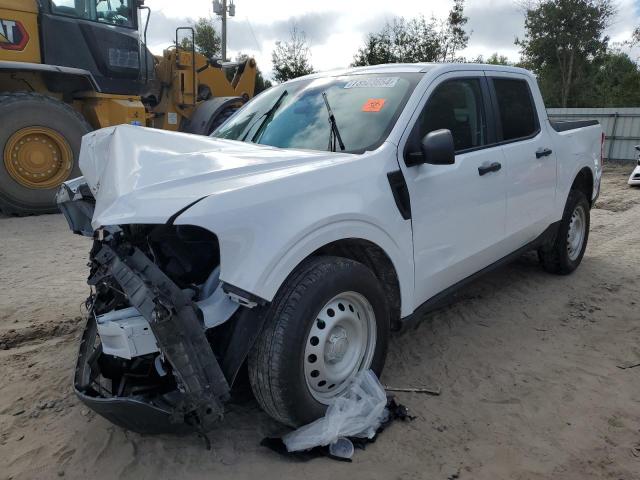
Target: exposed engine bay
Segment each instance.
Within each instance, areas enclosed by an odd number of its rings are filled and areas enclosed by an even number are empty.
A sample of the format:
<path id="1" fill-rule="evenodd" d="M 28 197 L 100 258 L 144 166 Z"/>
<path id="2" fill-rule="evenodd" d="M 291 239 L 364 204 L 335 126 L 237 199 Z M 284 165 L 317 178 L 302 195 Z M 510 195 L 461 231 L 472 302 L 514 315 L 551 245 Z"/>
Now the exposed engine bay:
<path id="1" fill-rule="evenodd" d="M 218 240 L 214 234 L 200 227 L 163 224 L 159 225 L 126 225 L 101 228 L 90 234 L 95 239 L 90 254 L 90 272 L 88 280 L 92 292 L 86 302 L 88 321 L 80 349 L 75 375 L 75 392 L 84 403 L 114 423 L 141 433 L 194 431 L 207 432 L 222 416 L 234 379 L 261 327 L 261 316 L 250 302 L 243 302 L 233 288 L 219 281 L 220 264 Z M 81 178 L 65 184 L 58 195 L 58 202 L 73 232 L 89 236 L 93 199 Z"/>

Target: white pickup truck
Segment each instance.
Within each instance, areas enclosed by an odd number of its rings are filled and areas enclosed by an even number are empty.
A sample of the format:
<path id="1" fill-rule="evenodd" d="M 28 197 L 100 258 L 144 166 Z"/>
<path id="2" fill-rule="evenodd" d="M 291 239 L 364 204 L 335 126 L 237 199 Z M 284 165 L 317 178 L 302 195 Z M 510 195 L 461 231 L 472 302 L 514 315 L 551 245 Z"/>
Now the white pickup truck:
<path id="1" fill-rule="evenodd" d="M 82 401 L 113 422 L 141 432 L 209 430 L 222 415 L 238 372 L 246 361 L 254 397 L 270 416 L 294 427 L 318 418 L 358 371 L 371 368 L 380 375 L 385 360 L 390 332 L 438 307 L 469 280 L 528 251 L 537 250 L 543 268 L 552 273 L 569 274 L 580 265 L 588 239 L 590 210 L 600 190 L 603 134 L 597 122 L 550 122 L 533 74 L 517 68 L 463 64 L 398 64 L 351 69 L 307 76 L 273 87 L 247 104 L 213 133 L 211 138 L 125 126 L 104 129 L 84 136 L 80 161 L 83 177 L 65 183 L 57 200 L 73 231 L 95 238 L 91 253 L 89 317 L 78 360 L 74 387 Z"/>

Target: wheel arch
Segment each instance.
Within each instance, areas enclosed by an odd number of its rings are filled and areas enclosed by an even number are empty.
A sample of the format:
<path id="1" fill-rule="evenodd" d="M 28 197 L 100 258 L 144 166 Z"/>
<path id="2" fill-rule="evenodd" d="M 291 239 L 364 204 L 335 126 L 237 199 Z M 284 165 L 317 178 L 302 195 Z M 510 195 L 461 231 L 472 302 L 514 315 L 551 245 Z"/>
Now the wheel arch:
<path id="1" fill-rule="evenodd" d="M 327 244 L 313 252 L 309 257 L 318 256 L 336 256 L 353 260 L 363 264 L 372 271 L 384 289 L 390 310 L 392 329 L 398 329 L 400 325 L 401 309 L 402 304 L 400 283 L 396 269 L 391 259 L 383 249 L 371 241 L 357 238 L 345 238 Z"/>
<path id="2" fill-rule="evenodd" d="M 592 170 L 588 167 L 583 167 L 575 176 L 572 184 L 570 190 L 574 190 L 581 191 L 586 197 L 591 207 L 592 205 L 593 194 L 594 188 L 594 176 Z"/>
<path id="3" fill-rule="evenodd" d="M 392 316 L 392 324 L 411 313 L 413 293 L 413 267 L 399 247 L 386 232 L 378 227 L 365 222 L 353 221 L 327 225 L 308 234 L 285 249 L 282 255 L 265 266 L 262 275 L 255 279 L 255 285 L 262 291 L 258 292 L 248 290 L 267 300 L 272 299 L 284 283 L 287 277 L 306 260 L 312 257 L 323 255 L 333 255 L 357 261 L 370 268 L 381 283 L 387 295 Z M 222 263 L 224 271 L 224 239 L 222 239 Z"/>

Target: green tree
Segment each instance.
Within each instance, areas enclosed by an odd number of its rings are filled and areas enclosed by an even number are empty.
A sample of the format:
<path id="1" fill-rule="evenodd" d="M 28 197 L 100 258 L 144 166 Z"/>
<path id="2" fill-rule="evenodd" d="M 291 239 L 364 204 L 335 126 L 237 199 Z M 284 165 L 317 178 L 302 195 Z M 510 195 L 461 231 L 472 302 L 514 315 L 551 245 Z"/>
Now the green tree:
<path id="1" fill-rule="evenodd" d="M 380 31 L 368 34 L 363 45 L 354 56 L 353 66 L 375 65 L 385 63 L 402 63 L 448 61 L 460 61 L 457 57 L 458 52 L 466 47 L 469 37 L 464 28 L 468 20 L 464 13 L 464 0 L 454 0 L 453 6 L 445 22 L 439 22 L 434 18 L 428 20 L 423 16 L 418 16 L 408 20 L 402 17 L 394 18 L 391 22 L 387 22 Z"/>
<path id="2" fill-rule="evenodd" d="M 216 30 L 212 19 L 201 17 L 191 25 L 194 29 L 195 50 L 210 59 L 219 58 L 221 53 L 221 39 Z M 181 47 L 187 49 L 191 49 L 191 37 L 183 37 L 180 42 Z"/>
<path id="3" fill-rule="evenodd" d="M 487 58 L 485 59 L 483 55 L 480 55 L 470 63 L 488 64 L 493 65 L 504 65 L 508 66 L 511 65 L 515 65 L 511 62 L 510 62 L 506 56 L 498 54 L 499 53 L 495 52 Z"/>
<path id="4" fill-rule="evenodd" d="M 491 56 L 487 58 L 486 62 L 487 64 L 496 65 L 511 65 L 513 64 L 509 61 L 507 57 L 503 55 L 500 55 L 496 52 L 491 55 Z"/>
<path id="5" fill-rule="evenodd" d="M 539 0 L 527 9 L 525 15 L 525 38 L 516 40 L 516 45 L 520 46 L 524 65 L 533 70 L 538 76 L 540 85 L 548 105 L 557 105 L 564 107 L 578 105 L 581 92 L 578 86 L 586 80 L 594 60 L 607 52 L 609 38 L 603 33 L 614 15 L 615 10 L 611 0 Z"/>
<path id="6" fill-rule="evenodd" d="M 273 76 L 276 82 L 282 82 L 315 72 L 310 61 L 310 51 L 305 34 L 294 25 L 291 30 L 289 41 L 277 41 L 275 50 L 272 53 Z"/>
<path id="7" fill-rule="evenodd" d="M 462 61 L 455 55 L 460 51 L 467 47 L 469 39 L 469 35 L 464 30 L 469 18 L 464 15 L 464 0 L 454 0 L 454 4 L 448 16 L 446 23 L 441 29 L 441 37 L 440 41 L 441 55 L 441 61 L 447 62 Z"/>
<path id="8" fill-rule="evenodd" d="M 636 63 L 625 53 L 614 51 L 601 56 L 594 62 L 589 78 L 589 88 L 585 89 L 585 95 L 580 106 L 605 107 L 627 107 L 640 106 L 640 72 Z"/>
<path id="9" fill-rule="evenodd" d="M 399 17 L 387 22 L 380 32 L 368 34 L 364 46 L 360 48 L 354 57 L 353 66 L 375 65 L 385 63 L 405 63 L 437 61 L 441 55 L 440 40 L 435 19 L 427 21 L 422 15 L 409 20 Z"/>

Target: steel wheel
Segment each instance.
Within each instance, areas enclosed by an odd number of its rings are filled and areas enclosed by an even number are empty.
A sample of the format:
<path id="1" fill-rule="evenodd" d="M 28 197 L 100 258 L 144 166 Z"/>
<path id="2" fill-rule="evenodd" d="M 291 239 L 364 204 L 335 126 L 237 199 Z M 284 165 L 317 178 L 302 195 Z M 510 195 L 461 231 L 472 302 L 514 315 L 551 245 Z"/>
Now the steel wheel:
<path id="1" fill-rule="evenodd" d="M 22 186 L 33 189 L 49 189 L 57 186 L 69 177 L 72 170 L 74 157 L 71 147 L 65 138 L 57 132 L 47 127 L 27 127 L 19 130 L 10 137 L 4 149 L 4 161 L 6 169 L 10 176 Z"/>
<path id="2" fill-rule="evenodd" d="M 586 233 L 586 214 L 582 205 L 578 205 L 574 210 L 571 217 L 567 234 L 567 248 L 568 256 L 571 261 L 575 261 L 581 253 Z"/>
<path id="3" fill-rule="evenodd" d="M 307 385 L 311 394 L 318 402 L 325 404 L 345 390 L 357 372 L 370 368 L 376 347 L 376 318 L 371 304 L 363 295 L 353 292 L 345 292 L 336 296 L 323 306 L 309 332 L 304 351 L 304 373 Z"/>

